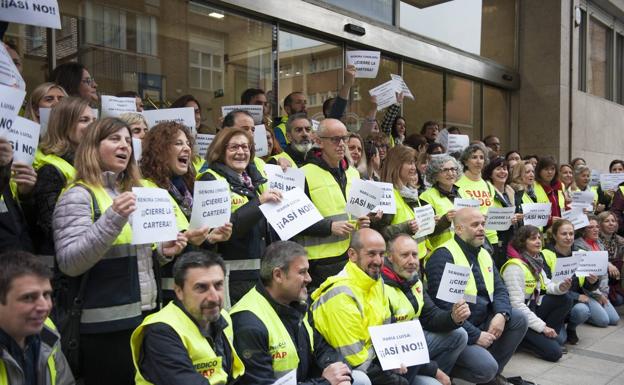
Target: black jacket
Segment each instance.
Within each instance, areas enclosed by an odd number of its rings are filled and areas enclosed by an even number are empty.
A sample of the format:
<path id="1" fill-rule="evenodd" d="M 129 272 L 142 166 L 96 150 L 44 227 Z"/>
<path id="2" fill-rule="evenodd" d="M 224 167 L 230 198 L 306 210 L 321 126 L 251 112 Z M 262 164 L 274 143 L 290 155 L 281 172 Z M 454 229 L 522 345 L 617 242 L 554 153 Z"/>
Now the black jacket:
<path id="1" fill-rule="evenodd" d="M 600 282 L 599 278 L 595 283 L 591 284 L 588 279 L 585 279 L 583 285 L 580 285 L 579 279 L 576 275 L 572 275 L 572 285 L 566 294 L 570 295 L 577 303 L 580 294 L 586 294 L 587 292 L 591 292 L 599 288 Z M 547 248 L 555 253 L 557 259 L 571 257 L 572 254 L 568 255 L 564 255 L 560 253 L 555 249 L 554 245 L 549 245 Z M 548 264 L 544 262 L 544 271 L 549 279 L 553 278 L 552 277 L 552 273 Z M 572 245 L 572 252 L 578 250 L 578 248 Z"/>
<path id="2" fill-rule="evenodd" d="M 507 289 L 497 269 L 493 267 L 494 281 L 494 290 L 493 301 L 490 301 L 486 288 L 484 280 L 479 267 L 477 256 L 481 247 L 477 248 L 470 246 L 455 234 L 454 238 L 462 249 L 468 261 L 472 266 L 472 272 L 475 278 L 477 289 L 477 304 L 469 303 L 471 315 L 462 325 L 468 333 L 468 344 L 475 344 L 480 335 L 481 331 L 487 330 L 489 317 L 499 313 L 503 313 L 510 315 L 512 310 Z M 450 310 L 453 304 L 436 298 L 441 279 L 447 262 L 453 263 L 453 257 L 447 248 L 439 248 L 434 251 L 427 263 L 425 269 L 429 292 L 438 307 L 445 310 Z"/>
<path id="3" fill-rule="evenodd" d="M 29 224 L 26 218 L 34 218 L 33 205 L 34 207 L 34 201 L 31 196 L 27 197 L 20 197 L 20 202 L 15 200 L 11 191 L 9 182 L 10 178 L 10 164 L 0 168 L 0 253 L 11 250 L 18 250 L 34 252 L 33 243 L 30 235 L 29 230 L 34 223 Z"/>
<path id="4" fill-rule="evenodd" d="M 313 326 L 313 321 L 305 306 L 294 303 L 290 306 L 285 306 L 274 301 L 262 284 L 258 283 L 255 287 L 257 291 L 266 298 L 281 319 L 297 349 L 299 360 L 297 371 L 298 384 L 321 385 L 326 385 L 330 383 L 320 376 L 324 368 L 335 362 L 344 361 L 341 355 L 329 345 Z M 232 314 L 232 318 L 234 330 L 234 345 L 245 366 L 245 374 L 237 384 L 244 385 L 271 385 L 275 382 L 271 356 L 268 349 L 269 333 L 265 325 L 256 315 L 249 311 L 243 311 Z M 314 352 L 309 345 L 309 336 L 307 330 L 303 324 L 303 317 L 308 317 L 308 320 L 314 331 Z"/>

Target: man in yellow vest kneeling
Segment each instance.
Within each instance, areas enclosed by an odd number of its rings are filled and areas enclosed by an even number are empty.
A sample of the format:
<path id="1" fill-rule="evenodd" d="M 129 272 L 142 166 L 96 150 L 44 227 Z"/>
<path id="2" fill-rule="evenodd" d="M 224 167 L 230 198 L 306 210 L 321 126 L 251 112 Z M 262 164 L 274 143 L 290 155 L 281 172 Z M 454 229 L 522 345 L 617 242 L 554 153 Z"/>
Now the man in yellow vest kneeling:
<path id="1" fill-rule="evenodd" d="M 271 244 L 267 249 L 261 261 L 260 274 L 261 281 L 236 303 L 231 310 L 235 333 L 235 347 L 240 353 L 246 369 L 244 375 L 236 385 L 271 385 L 278 379 L 296 370 L 296 383 L 301 384 L 315 384 L 328 382 L 332 385 L 371 385 L 369 379 L 363 372 L 353 371 L 343 362 L 344 358 L 324 340 L 322 336 L 314 329 L 312 320 L 307 308 L 307 286 L 311 281 L 306 250 L 299 244 L 289 241 L 279 241 Z"/>
<path id="2" fill-rule="evenodd" d="M 209 251 L 185 253 L 178 258 L 173 267 L 175 299 L 158 312 L 147 317 L 134 332 L 131 339 L 132 355 L 136 371 L 136 385 L 152 384 L 159 385 L 224 385 L 234 383 L 244 372 L 244 367 L 233 346 L 231 320 L 227 312 L 223 311 L 224 293 L 225 266 L 221 257 Z"/>
<path id="3" fill-rule="evenodd" d="M 0 254 L 0 385 L 74 385 L 74 379 L 61 349 L 60 337 L 53 323 L 48 319 L 52 306 L 51 270 L 37 257 L 27 252 L 16 251 Z"/>

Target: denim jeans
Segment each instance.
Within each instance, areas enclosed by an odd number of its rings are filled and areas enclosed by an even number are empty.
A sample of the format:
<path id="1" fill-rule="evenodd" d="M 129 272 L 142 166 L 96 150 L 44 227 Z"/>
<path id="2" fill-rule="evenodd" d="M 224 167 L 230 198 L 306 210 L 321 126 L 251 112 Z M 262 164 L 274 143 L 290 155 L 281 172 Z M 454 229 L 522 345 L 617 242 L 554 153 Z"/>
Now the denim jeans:
<path id="1" fill-rule="evenodd" d="M 602 327 L 606 327 L 610 325 L 616 325 L 619 320 L 619 316 L 617 312 L 613 306 L 610 302 L 603 306 L 599 302 L 592 298 L 589 298 L 588 304 L 581 304 L 588 307 L 590 311 L 590 316 L 588 322 L 589 323 L 595 326 Z"/>
<path id="2" fill-rule="evenodd" d="M 439 368 L 448 375 L 453 368 L 458 357 L 466 346 L 468 338 L 467 332 L 461 327 L 447 333 L 437 333 L 426 331 L 424 331 L 425 336 L 429 352 L 430 360 L 437 362 Z"/>
<path id="3" fill-rule="evenodd" d="M 564 344 L 567 340 L 567 330 L 575 330 L 581 324 L 586 323 L 590 316 L 590 311 L 589 307 L 584 304 L 579 302 L 574 305 L 570 311 L 567 326 L 562 327 L 557 338 L 557 340 L 560 344 Z"/>
<path id="4" fill-rule="evenodd" d="M 353 380 L 352 385 L 371 385 L 371 382 L 367 375 L 363 372 L 359 370 L 352 370 L 351 375 Z"/>

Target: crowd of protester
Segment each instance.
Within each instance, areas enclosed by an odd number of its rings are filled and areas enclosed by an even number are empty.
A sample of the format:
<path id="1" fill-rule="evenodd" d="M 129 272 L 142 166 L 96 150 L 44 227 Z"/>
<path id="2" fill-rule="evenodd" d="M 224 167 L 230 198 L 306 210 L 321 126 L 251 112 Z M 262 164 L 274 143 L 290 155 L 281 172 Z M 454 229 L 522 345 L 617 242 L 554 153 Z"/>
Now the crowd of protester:
<path id="1" fill-rule="evenodd" d="M 177 122 L 163 122 L 149 128 L 140 94 L 129 90 L 116 95 L 136 98 L 137 112 L 98 120 L 91 109 L 99 104 L 98 85 L 89 70 L 79 63 L 65 63 L 52 70 L 49 81 L 33 88 L 25 104 L 25 117 L 39 123 L 41 108 L 52 108 L 32 166 L 14 161 L 11 143 L 0 138 L 0 376 L 1 384 L 71 384 L 76 379 L 86 384 L 270 384 L 294 370 L 300 384 L 450 384 L 453 377 L 480 384 L 531 384 L 521 378 L 504 378 L 502 372 L 516 350 L 525 350 L 546 361 L 555 362 L 583 337 L 577 327 L 586 322 L 599 328 L 617 324 L 624 295 L 621 279 L 624 251 L 624 185 L 606 191 L 590 183 L 591 169 L 581 157 L 560 165 L 552 156 L 502 152 L 500 139 L 493 135 L 472 142 L 459 153 L 447 154 L 440 132 L 458 134 L 460 129 L 427 120 L 417 134 L 406 117 L 400 116 L 402 94 L 378 123 L 375 109 L 364 118 L 359 133 L 349 132 L 342 121 L 356 69 L 349 65 L 339 94 L 322 105 L 325 116 L 316 130 L 307 114 L 305 93 L 293 92 L 283 100 L 284 116 L 273 117 L 264 90 L 250 89 L 242 93 L 241 103 L 263 105 L 269 152 L 263 157 L 255 156 L 253 117 L 245 110 L 230 111 L 216 130 L 204 126 L 199 101 L 191 95 L 180 96 L 170 107 L 193 107 L 196 132 L 216 134 L 203 160 L 195 153 L 193 132 Z M 305 192 L 323 217 L 289 241 L 281 241 L 260 210 L 263 203 L 282 201 L 281 191 L 267 187 L 266 163 L 301 169 L 305 175 Z M 383 371 L 367 327 L 417 319 L 423 327 L 431 361 L 426 364 Z M 174 208 L 178 230 L 177 239 L 156 244 L 133 245 L 130 217 L 137 207 L 133 186 L 166 189 Z M 195 181 L 223 180 L 230 186 L 232 210 L 230 222 L 220 227 L 189 229 Z M 353 182 L 360 179 L 390 183 L 397 213 L 351 217 L 344 208 Z M 552 280 L 556 265 L 579 250 L 608 251 L 608 274 Z M 437 297 L 447 262 L 471 269 L 464 299 L 452 304 Z M 571 193 L 589 190 L 595 197 L 591 208 L 585 208 L 589 224 L 579 230 L 561 216 L 572 206 Z M 485 229 L 485 219 L 490 207 L 516 209 L 510 229 L 500 231 Z M 524 203 L 551 203 L 549 222 L 542 228 L 524 224 Z M 413 209 L 430 204 L 435 214 L 435 227 L 431 235 L 417 237 L 420 228 Z M 480 207 L 455 210 L 454 201 L 460 198 L 477 199 Z M 609 173 L 624 173 L 624 160 L 612 160 Z M 142 158 L 136 162 L 132 138 L 142 141 Z"/>

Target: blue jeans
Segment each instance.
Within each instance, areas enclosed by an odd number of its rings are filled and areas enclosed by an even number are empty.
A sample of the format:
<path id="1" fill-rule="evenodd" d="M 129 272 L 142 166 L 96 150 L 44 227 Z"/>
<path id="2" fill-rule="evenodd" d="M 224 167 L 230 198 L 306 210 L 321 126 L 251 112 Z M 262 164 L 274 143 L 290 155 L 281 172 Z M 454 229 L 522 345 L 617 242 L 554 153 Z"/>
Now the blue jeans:
<path id="1" fill-rule="evenodd" d="M 567 330 L 575 330 L 581 324 L 585 323 L 589 319 L 591 314 L 589 307 L 584 304 L 585 303 L 577 302 L 572 308 L 570 312 L 568 321 L 567 326 L 562 327 L 558 335 L 557 340 L 560 344 L 564 344 L 567 340 Z"/>
<path id="2" fill-rule="evenodd" d="M 437 362 L 439 369 L 449 375 L 453 368 L 458 357 L 466 346 L 468 339 L 467 332 L 461 327 L 447 333 L 437 333 L 426 331 L 424 331 L 425 336 L 429 352 L 430 360 Z"/>
<path id="3" fill-rule="evenodd" d="M 617 312 L 613 306 L 610 302 L 603 306 L 599 302 L 592 298 L 589 298 L 588 304 L 581 304 L 589 307 L 590 312 L 590 316 L 588 322 L 589 323 L 595 326 L 602 327 L 606 327 L 610 325 L 616 325 L 619 320 L 619 316 Z"/>
<path id="4" fill-rule="evenodd" d="M 363 372 L 359 370 L 352 370 L 351 375 L 353 380 L 352 385 L 371 385 L 371 382 L 367 375 Z"/>
<path id="5" fill-rule="evenodd" d="M 501 373 L 527 332 L 528 326 L 528 322 L 525 316 L 516 310 L 512 309 L 510 320 L 506 322 L 502 335 L 487 349 L 475 344 L 467 346 L 458 358 L 454 369 L 452 373 L 454 377 L 457 377 L 473 383 L 485 383 L 494 379 L 497 374 Z"/>
<path id="6" fill-rule="evenodd" d="M 441 383 L 435 379 L 436 378 L 421 375 L 417 375 L 415 376 L 414 376 L 410 383 L 410 385 L 441 385 Z"/>

